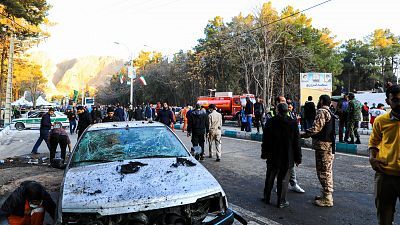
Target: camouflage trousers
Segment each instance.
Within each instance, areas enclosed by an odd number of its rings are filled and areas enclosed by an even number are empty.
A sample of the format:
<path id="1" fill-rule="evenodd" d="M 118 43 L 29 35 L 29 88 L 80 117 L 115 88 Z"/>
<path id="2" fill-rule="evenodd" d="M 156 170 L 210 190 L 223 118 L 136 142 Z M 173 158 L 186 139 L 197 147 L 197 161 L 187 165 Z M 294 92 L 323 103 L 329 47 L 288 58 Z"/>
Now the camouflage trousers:
<path id="1" fill-rule="evenodd" d="M 334 154 L 332 154 L 332 147 L 330 142 L 324 142 L 313 140 L 313 148 L 315 151 L 316 167 L 317 175 L 321 185 L 322 185 L 322 192 L 325 194 L 332 194 L 334 190 L 333 189 L 333 172 L 332 168 L 333 166 Z"/>
<path id="2" fill-rule="evenodd" d="M 353 121 L 349 120 L 348 123 L 347 127 L 349 130 L 349 136 L 354 142 L 354 138 L 355 136 L 358 140 L 360 137 L 358 132 L 359 122 L 360 121 Z"/>

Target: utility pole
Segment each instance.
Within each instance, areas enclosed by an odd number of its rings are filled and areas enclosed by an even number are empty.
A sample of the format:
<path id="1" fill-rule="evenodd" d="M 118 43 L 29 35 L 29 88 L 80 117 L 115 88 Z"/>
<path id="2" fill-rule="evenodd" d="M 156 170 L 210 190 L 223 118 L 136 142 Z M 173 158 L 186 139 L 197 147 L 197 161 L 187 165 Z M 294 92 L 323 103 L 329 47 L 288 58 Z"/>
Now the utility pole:
<path id="1" fill-rule="evenodd" d="M 123 43 L 119 42 L 114 42 L 114 44 L 119 45 L 123 45 L 127 50 L 129 55 L 128 58 L 129 62 L 128 63 L 128 67 L 132 67 L 134 66 L 133 64 L 133 60 L 132 53 L 127 45 Z M 134 79 L 132 74 L 131 73 L 130 80 L 130 104 L 133 109 L 133 81 Z"/>
<path id="2" fill-rule="evenodd" d="M 7 81 L 6 90 L 6 102 L 5 115 L 5 119 L 4 124 L 7 125 L 11 124 L 11 118 L 12 114 L 11 110 L 12 110 L 11 106 L 12 98 L 12 87 L 13 67 L 14 48 L 14 44 L 15 34 L 12 33 L 10 37 L 10 48 L 9 52 L 8 71 Z"/>

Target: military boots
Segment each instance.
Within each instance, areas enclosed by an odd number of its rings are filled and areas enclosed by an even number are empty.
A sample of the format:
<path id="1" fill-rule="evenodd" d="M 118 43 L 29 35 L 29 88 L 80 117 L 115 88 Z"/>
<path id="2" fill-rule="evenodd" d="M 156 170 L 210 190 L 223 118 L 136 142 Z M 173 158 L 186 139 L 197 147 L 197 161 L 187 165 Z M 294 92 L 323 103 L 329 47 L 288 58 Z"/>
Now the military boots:
<path id="1" fill-rule="evenodd" d="M 316 196 L 315 199 L 314 204 L 320 207 L 332 207 L 333 205 L 333 199 L 332 194 L 325 194 L 325 193 L 321 196 Z"/>

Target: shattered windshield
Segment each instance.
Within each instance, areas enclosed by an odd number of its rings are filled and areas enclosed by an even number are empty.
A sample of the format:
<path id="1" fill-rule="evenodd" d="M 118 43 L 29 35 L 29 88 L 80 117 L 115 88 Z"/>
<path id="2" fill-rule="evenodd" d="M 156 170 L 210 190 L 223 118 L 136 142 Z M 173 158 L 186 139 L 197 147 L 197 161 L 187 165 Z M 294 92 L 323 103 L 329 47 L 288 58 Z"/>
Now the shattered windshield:
<path id="1" fill-rule="evenodd" d="M 76 164 L 86 162 L 99 163 L 104 162 L 125 160 L 143 158 L 181 157 L 187 157 L 189 154 L 181 143 L 170 130 L 164 127 L 143 127 L 141 128 L 114 129 L 91 131 L 84 134 L 75 151 L 72 158 L 72 164 Z"/>

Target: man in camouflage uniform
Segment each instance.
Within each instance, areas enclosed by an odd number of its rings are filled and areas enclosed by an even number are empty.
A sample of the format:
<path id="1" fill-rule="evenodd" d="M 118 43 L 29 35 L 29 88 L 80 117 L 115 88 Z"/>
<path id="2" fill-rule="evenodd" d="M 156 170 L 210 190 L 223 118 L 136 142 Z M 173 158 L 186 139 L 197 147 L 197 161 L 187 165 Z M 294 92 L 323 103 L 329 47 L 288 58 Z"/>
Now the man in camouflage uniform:
<path id="1" fill-rule="evenodd" d="M 315 151 L 316 167 L 317 175 L 320 182 L 322 186 L 322 196 L 316 196 L 315 199 L 314 204 L 321 207 L 333 207 L 333 199 L 332 195 L 333 191 L 333 179 L 332 168 L 334 156 L 334 140 L 335 136 L 334 132 L 335 126 L 335 117 L 332 113 L 329 108 L 331 101 L 330 97 L 327 95 L 322 95 L 319 99 L 317 115 L 311 128 L 310 128 L 300 135 L 304 138 L 312 137 L 312 144 Z"/>
<path id="2" fill-rule="evenodd" d="M 355 99 L 355 97 L 354 93 L 349 93 L 348 114 L 348 124 L 347 128 L 349 129 L 349 135 L 350 139 L 349 144 L 361 144 L 360 139 L 360 137 L 358 131 L 359 123 L 361 120 L 361 109 L 362 105 L 359 101 Z M 354 142 L 354 137 L 358 138 L 357 139 L 356 142 Z"/>

